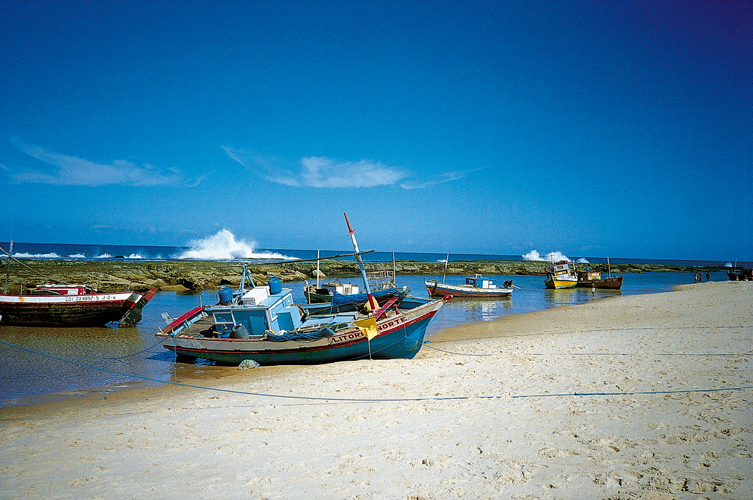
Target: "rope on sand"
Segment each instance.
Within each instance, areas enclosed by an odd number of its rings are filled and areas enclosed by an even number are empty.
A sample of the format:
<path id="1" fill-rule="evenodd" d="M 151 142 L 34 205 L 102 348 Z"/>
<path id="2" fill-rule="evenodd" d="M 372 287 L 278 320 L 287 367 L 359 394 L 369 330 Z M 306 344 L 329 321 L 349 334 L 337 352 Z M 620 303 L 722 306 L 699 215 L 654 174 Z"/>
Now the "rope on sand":
<path id="1" fill-rule="evenodd" d="M 446 353 L 455 355 L 474 356 L 492 356 L 496 354 L 494 353 L 463 353 L 450 351 L 442 349 L 429 345 L 429 341 L 425 341 L 423 346 L 438 351 Z"/>
<path id="2" fill-rule="evenodd" d="M 340 403 L 369 403 L 437 401 L 510 398 L 514 399 L 529 398 L 595 396 L 619 396 L 644 395 L 704 393 L 751 390 L 753 386 L 747 386 L 724 388 L 678 390 L 609 392 L 583 392 L 547 394 L 495 395 L 451 396 L 418 397 L 404 398 L 345 398 L 301 396 L 251 392 L 209 387 L 168 381 L 107 369 L 84 363 L 69 360 L 30 349 L 0 340 L 0 344 L 45 357 L 74 365 L 128 377 L 170 385 L 233 394 L 284 399 Z"/>

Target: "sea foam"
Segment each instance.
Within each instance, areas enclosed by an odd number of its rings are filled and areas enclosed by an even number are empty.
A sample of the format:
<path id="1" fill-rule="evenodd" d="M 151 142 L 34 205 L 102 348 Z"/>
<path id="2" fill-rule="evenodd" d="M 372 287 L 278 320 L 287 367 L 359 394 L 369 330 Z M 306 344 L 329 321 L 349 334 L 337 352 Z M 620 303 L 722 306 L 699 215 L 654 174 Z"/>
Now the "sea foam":
<path id="1" fill-rule="evenodd" d="M 256 243 L 252 241 L 249 243 L 243 240 L 237 240 L 232 232 L 226 229 L 223 229 L 216 234 L 205 239 L 197 239 L 189 241 L 188 245 L 189 249 L 178 255 L 177 259 L 218 260 L 245 259 L 260 259 L 293 260 L 293 258 L 274 252 L 257 252 L 255 249 Z"/>
<path id="2" fill-rule="evenodd" d="M 541 256 L 537 250 L 534 249 L 529 252 L 522 255 L 523 260 L 528 261 L 537 261 L 558 262 L 563 260 L 567 261 L 571 260 L 567 256 L 562 253 L 558 251 L 548 253 L 544 256 Z"/>
<path id="3" fill-rule="evenodd" d="M 61 257 L 56 253 L 31 254 L 29 253 L 17 253 L 12 254 L 14 258 L 29 258 L 34 259 L 45 258 L 58 259 Z"/>

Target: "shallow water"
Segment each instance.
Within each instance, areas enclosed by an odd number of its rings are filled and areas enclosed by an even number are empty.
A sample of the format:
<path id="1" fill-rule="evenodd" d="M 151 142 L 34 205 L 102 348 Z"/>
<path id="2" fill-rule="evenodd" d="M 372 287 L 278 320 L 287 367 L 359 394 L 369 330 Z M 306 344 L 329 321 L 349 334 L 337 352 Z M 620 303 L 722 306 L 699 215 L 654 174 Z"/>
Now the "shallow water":
<path id="1" fill-rule="evenodd" d="M 125 388 L 153 385 L 190 376 L 198 377 L 220 368 L 200 361 L 196 364 L 175 363 L 174 356 L 157 341 L 153 334 L 165 324 L 162 313 L 175 317 L 198 305 L 216 303 L 216 290 L 207 290 L 197 294 L 158 293 L 144 309 L 142 322 L 135 328 L 60 328 L 0 327 L 0 351 L 3 361 L 0 365 L 0 407 L 31 404 L 89 394 L 104 394 Z M 693 282 L 693 275 L 676 273 L 626 274 L 622 291 L 597 291 L 592 296 L 591 289 L 545 290 L 542 276 L 489 276 L 498 283 L 512 278 L 518 287 L 508 299 L 453 299 L 442 308 L 427 329 L 427 338 L 442 328 L 468 323 L 493 320 L 505 316 L 588 302 L 611 296 L 664 292 L 671 291 L 673 286 Z M 442 276 L 397 276 L 398 287 L 407 286 L 415 297 L 428 297 L 423 279 L 442 279 Z M 292 288 L 296 302 L 303 302 L 303 282 L 283 285 Z M 465 280 L 460 276 L 447 276 L 445 282 L 459 283 Z M 713 281 L 726 281 L 726 274 L 712 273 Z M 359 278 L 345 278 L 343 282 L 361 283 Z"/>

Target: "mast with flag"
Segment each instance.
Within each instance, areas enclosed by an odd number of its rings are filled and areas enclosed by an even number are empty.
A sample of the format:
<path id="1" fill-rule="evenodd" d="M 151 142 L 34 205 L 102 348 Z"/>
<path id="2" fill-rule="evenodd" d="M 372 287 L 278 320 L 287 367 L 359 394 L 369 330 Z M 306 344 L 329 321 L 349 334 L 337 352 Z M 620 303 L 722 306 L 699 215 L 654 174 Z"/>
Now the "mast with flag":
<path id="1" fill-rule="evenodd" d="M 346 213 L 344 212 L 345 219 L 349 231 L 348 236 L 350 236 L 354 249 L 356 259 L 359 265 L 368 299 L 370 305 L 373 311 L 378 311 L 378 304 L 372 295 L 365 269 L 354 233 L 355 231 L 350 224 Z"/>

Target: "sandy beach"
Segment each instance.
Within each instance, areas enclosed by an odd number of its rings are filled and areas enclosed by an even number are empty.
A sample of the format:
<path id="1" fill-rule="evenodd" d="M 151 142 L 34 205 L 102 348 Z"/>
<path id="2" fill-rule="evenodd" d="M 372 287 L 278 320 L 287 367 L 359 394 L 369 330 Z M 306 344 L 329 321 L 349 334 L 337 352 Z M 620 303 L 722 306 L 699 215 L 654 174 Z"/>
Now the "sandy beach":
<path id="1" fill-rule="evenodd" d="M 683 286 L 667 294 L 622 296 L 445 330 L 432 337 L 413 360 L 362 361 L 313 366 L 266 367 L 247 370 L 209 367 L 223 377 L 177 380 L 183 386 L 169 385 L 40 405 L 0 409 L 0 498 L 140 498 L 363 499 L 548 498 L 733 499 L 753 498 L 753 307 L 753 282 L 710 282 Z"/>

